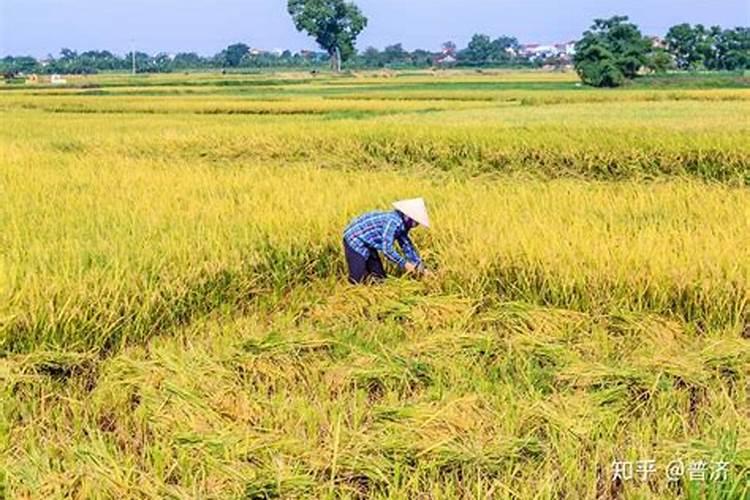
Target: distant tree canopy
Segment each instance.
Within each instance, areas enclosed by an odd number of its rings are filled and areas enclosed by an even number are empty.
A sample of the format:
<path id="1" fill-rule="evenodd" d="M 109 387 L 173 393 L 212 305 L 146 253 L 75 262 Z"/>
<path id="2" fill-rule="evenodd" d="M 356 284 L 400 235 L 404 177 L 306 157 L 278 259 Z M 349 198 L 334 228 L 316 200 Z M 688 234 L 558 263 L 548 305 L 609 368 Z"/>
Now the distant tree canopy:
<path id="1" fill-rule="evenodd" d="M 204 60 L 195 51 L 190 53 L 180 53 L 176 54 L 172 62 L 174 68 L 179 70 L 180 69 L 201 68 L 204 64 Z"/>
<path id="2" fill-rule="evenodd" d="M 222 53 L 222 57 L 224 64 L 228 67 L 238 67 L 243 59 L 250 51 L 250 47 L 243 43 L 236 43 L 227 47 Z"/>
<path id="3" fill-rule="evenodd" d="M 28 73 L 36 71 L 39 65 L 35 58 L 28 56 L 21 56 L 17 57 L 7 56 L 0 61 L 3 73 L 9 74 L 18 73 Z"/>
<path id="4" fill-rule="evenodd" d="M 688 69 L 695 66 L 704 59 L 701 50 L 706 50 L 703 46 L 705 42 L 704 29 L 702 25 L 697 25 L 695 29 L 689 24 L 683 23 L 670 28 L 665 39 L 670 51 L 674 56 L 677 67 L 681 69 Z"/>
<path id="5" fill-rule="evenodd" d="M 489 36 L 484 34 L 474 34 L 466 49 L 462 54 L 463 59 L 478 63 L 485 63 L 491 60 L 496 55 L 494 49 L 492 42 Z"/>
<path id="6" fill-rule="evenodd" d="M 314 35 L 326 52 L 304 50 L 294 53 L 288 50 L 272 52 L 254 49 L 244 42 L 233 43 L 213 56 L 203 56 L 193 52 L 147 54 L 140 52 L 119 55 L 106 50 L 89 50 L 80 52 L 64 47 L 56 58 L 51 55 L 39 60 L 29 56 L 7 56 L 0 59 L 0 72 L 10 80 L 16 73 L 83 74 L 105 71 L 130 71 L 134 57 L 137 72 L 143 73 L 217 69 L 221 68 L 238 71 L 262 68 L 294 68 L 321 69 L 329 62 L 338 71 L 343 60 L 350 69 L 384 68 L 475 67 L 538 67 L 550 64 L 560 67 L 571 63 L 570 54 L 554 47 L 541 51 L 521 46 L 516 38 L 508 36 L 491 37 L 485 34 L 475 34 L 462 50 L 452 41 L 443 42 L 435 51 L 420 49 L 408 50 L 400 43 L 389 44 L 382 50 L 370 46 L 358 54 L 355 50 L 356 37 L 366 25 L 366 20 L 357 7 L 343 0 L 290 0 L 289 4 L 296 24 Z M 750 27 L 724 29 L 718 26 L 706 28 L 702 25 L 679 24 L 670 28 L 664 40 L 645 38 L 627 17 L 614 17 L 606 20 L 597 20 L 576 45 L 577 52 L 572 61 L 584 82 L 599 86 L 618 86 L 644 69 L 659 72 L 674 70 L 741 70 L 750 68 Z"/>
<path id="7" fill-rule="evenodd" d="M 385 64 L 390 64 L 394 65 L 404 64 L 409 61 L 410 55 L 407 51 L 405 51 L 401 43 L 397 43 L 392 45 L 386 46 L 382 53 L 382 59 Z"/>
<path id="8" fill-rule="evenodd" d="M 468 64 L 475 65 L 488 65 L 508 63 L 515 58 L 516 53 L 520 46 L 516 38 L 507 36 L 501 36 L 493 41 L 487 34 L 474 34 L 466 49 L 459 52 L 459 60 Z"/>
<path id="9" fill-rule="evenodd" d="M 744 27 L 723 30 L 718 25 L 707 29 L 701 23 L 693 26 L 687 23 L 683 23 L 670 28 L 665 38 L 669 52 L 673 55 L 677 68 L 685 70 L 705 69 L 716 70 L 727 70 L 747 68 L 750 64 L 750 28 Z"/>
<path id="10" fill-rule="evenodd" d="M 314 37 L 319 46 L 329 54 L 334 71 L 340 71 L 342 62 L 350 58 L 355 52 L 355 45 L 356 39 L 366 26 L 368 21 L 359 8 L 353 3 L 342 0 L 288 0 L 288 11 L 291 16 L 298 31 L 304 31 Z"/>
<path id="11" fill-rule="evenodd" d="M 574 61 L 575 69 L 583 81 L 588 84 L 599 87 L 615 87 L 623 84 L 625 80 L 634 78 L 638 72 L 648 61 L 648 56 L 651 50 L 651 43 L 649 39 L 643 36 L 636 25 L 628 22 L 628 16 L 615 16 L 608 19 L 596 19 L 590 30 L 584 32 L 582 39 L 576 43 Z"/>

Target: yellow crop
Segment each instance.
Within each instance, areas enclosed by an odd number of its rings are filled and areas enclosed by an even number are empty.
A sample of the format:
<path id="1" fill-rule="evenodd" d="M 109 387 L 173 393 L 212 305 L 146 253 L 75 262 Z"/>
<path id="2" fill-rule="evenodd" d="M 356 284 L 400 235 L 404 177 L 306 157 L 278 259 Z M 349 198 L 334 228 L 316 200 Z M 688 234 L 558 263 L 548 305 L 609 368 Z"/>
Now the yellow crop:
<path id="1" fill-rule="evenodd" d="M 174 75 L 133 79 L 118 74 L 73 82 L 101 88 L 0 90 L 0 444 L 0 491 L 12 497 L 327 497 L 530 498 L 677 497 L 683 493 L 740 499 L 748 493 L 750 384 L 750 167 L 750 93 L 745 89 L 596 91 L 578 88 L 566 74 L 456 72 L 407 76 L 373 73 L 343 77 Z M 346 285 L 340 236 L 350 217 L 412 195 L 426 197 L 434 229 L 413 234 L 434 276 L 421 282 L 397 275 L 375 288 Z M 668 485 L 662 469 L 673 459 L 729 462 L 727 481 Z M 655 459 L 660 469 L 652 482 L 612 483 L 612 461 Z M 534 89 L 533 84 L 571 87 Z"/>

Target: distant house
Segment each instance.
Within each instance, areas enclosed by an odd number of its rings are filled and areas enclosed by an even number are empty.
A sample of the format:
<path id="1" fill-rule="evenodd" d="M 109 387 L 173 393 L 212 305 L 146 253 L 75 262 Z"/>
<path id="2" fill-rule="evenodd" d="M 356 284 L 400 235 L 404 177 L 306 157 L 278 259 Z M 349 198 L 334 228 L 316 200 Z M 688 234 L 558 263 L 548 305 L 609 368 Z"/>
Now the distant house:
<path id="1" fill-rule="evenodd" d="M 522 45 L 519 51 L 520 54 L 533 60 L 552 58 L 559 58 L 565 60 L 569 60 L 575 53 L 575 41 L 570 41 L 570 42 L 550 44 L 530 44 Z"/>
<path id="2" fill-rule="evenodd" d="M 534 50 L 541 45 L 538 44 L 522 44 L 519 49 L 519 53 L 524 56 L 528 56 L 532 55 Z"/>
<path id="3" fill-rule="evenodd" d="M 449 53 L 444 53 L 437 57 L 434 61 L 435 64 L 440 66 L 451 65 L 457 63 L 457 58 Z"/>
<path id="4" fill-rule="evenodd" d="M 554 45 L 555 49 L 557 50 L 559 55 L 571 56 L 575 54 L 575 41 L 570 41 L 565 43 L 559 43 Z"/>
<path id="5" fill-rule="evenodd" d="M 557 55 L 558 51 L 555 45 L 547 45 L 535 44 L 529 48 L 528 52 L 532 55 L 543 57 L 546 56 Z"/>

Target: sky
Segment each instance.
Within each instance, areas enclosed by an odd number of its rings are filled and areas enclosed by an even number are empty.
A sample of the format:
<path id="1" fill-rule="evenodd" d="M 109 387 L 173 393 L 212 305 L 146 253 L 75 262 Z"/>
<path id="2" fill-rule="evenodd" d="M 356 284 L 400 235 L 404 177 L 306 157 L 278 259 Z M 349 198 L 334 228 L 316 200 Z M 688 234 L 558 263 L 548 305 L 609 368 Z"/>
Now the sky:
<path id="1" fill-rule="evenodd" d="M 295 50 L 316 48 L 313 40 L 295 30 L 286 11 L 287 0 L 0 0 L 0 55 L 28 55 L 39 57 L 58 54 L 63 46 L 74 50 L 105 49 L 124 55 L 130 48 L 149 53 L 197 52 L 202 55 L 212 55 L 232 43 L 240 41 L 254 47 L 270 50 L 279 48 Z M 750 0 L 378 0 L 355 0 L 370 21 L 358 42 L 358 49 L 374 46 L 380 48 L 400 41 L 409 51 L 418 48 L 437 50 L 444 41 L 451 40 L 463 48 L 474 33 L 516 36 L 521 43 L 551 43 L 578 39 L 594 18 L 621 14 L 628 15 L 648 35 L 663 35 L 670 26 L 683 22 L 729 27 L 750 25 Z"/>

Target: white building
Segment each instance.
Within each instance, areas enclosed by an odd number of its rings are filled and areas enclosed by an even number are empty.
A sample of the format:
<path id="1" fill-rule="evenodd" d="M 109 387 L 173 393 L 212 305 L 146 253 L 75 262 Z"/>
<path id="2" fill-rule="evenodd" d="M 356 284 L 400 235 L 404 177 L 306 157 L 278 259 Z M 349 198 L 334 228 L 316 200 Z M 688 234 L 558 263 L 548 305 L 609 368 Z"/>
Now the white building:
<path id="1" fill-rule="evenodd" d="M 575 47 L 576 41 L 568 41 L 570 42 L 555 44 L 555 48 L 557 49 L 559 54 L 562 55 L 573 56 L 575 53 Z"/>
<path id="2" fill-rule="evenodd" d="M 457 58 L 450 54 L 444 54 L 434 60 L 437 65 L 449 65 L 454 64 L 457 62 Z"/>
<path id="3" fill-rule="evenodd" d="M 554 57 L 569 58 L 575 54 L 575 41 L 552 44 L 528 44 L 521 46 L 520 53 L 523 55 L 532 59 L 544 59 Z"/>

